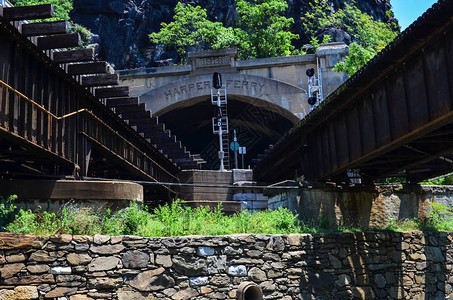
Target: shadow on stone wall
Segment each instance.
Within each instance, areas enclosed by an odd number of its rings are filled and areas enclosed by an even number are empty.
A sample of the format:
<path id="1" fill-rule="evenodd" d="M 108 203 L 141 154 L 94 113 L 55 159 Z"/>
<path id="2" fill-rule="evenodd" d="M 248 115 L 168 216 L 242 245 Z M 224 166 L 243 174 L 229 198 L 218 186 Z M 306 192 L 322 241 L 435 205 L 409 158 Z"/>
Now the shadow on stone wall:
<path id="1" fill-rule="evenodd" d="M 0 299 L 44 299 L 64 297 L 69 300 L 94 299 L 144 300 L 149 299 L 235 299 L 238 287 L 243 281 L 252 281 L 262 289 L 265 299 L 293 300 L 356 299 L 445 299 L 452 294 L 452 247 L 453 233 L 419 232 L 358 232 L 348 233 L 270 235 L 190 236 L 162 238 L 151 238 L 128 236 L 111 237 L 107 236 L 74 236 L 66 235 L 45 237 L 0 233 Z M 27 298 L 20 294 L 25 291 L 31 296 Z"/>

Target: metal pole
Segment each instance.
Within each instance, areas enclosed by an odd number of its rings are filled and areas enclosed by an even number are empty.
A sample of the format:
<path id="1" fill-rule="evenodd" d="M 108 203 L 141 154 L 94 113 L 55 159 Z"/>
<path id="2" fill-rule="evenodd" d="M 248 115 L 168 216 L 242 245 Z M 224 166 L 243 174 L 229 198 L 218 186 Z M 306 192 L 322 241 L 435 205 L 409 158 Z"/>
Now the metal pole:
<path id="1" fill-rule="evenodd" d="M 242 169 L 244 169 L 244 151 L 242 151 Z"/>
<path id="2" fill-rule="evenodd" d="M 234 146 L 235 162 L 235 168 L 238 169 L 238 150 L 236 146 L 237 145 L 237 141 L 236 130 L 234 130 Z"/>

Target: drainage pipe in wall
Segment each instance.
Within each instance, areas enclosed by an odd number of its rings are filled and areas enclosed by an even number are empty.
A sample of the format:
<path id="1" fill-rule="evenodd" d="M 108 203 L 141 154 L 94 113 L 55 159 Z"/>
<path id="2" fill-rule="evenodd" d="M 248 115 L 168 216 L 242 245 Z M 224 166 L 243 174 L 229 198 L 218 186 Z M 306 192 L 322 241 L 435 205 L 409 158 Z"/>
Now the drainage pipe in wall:
<path id="1" fill-rule="evenodd" d="M 261 288 L 256 284 L 252 282 L 242 282 L 239 286 L 237 292 L 237 299 L 240 300 L 262 300 L 263 298 L 263 294 Z"/>

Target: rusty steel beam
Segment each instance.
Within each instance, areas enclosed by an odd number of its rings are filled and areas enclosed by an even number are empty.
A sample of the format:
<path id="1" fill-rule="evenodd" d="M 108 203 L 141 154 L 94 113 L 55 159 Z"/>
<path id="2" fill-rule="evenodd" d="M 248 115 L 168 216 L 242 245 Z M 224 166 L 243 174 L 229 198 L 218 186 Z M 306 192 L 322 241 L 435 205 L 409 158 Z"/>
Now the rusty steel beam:
<path id="1" fill-rule="evenodd" d="M 102 74 L 100 75 L 92 76 L 88 76 L 82 77 L 82 86 L 87 87 L 97 87 L 102 86 L 119 85 L 119 78 L 118 74 L 108 74 L 104 75 Z"/>
<path id="2" fill-rule="evenodd" d="M 23 6 L 11 7 L 7 7 L 3 8 L 3 17 L 8 20 L 12 21 L 27 20 L 41 19 L 52 18 L 54 12 L 52 4 L 43 4 L 41 5 Z"/>
<path id="3" fill-rule="evenodd" d="M 80 62 L 93 61 L 94 59 L 94 49 L 90 48 L 86 49 L 69 50 L 58 52 L 53 52 L 52 55 L 53 60 L 57 63 L 61 64 L 65 63 Z"/>
<path id="4" fill-rule="evenodd" d="M 100 88 L 95 89 L 95 97 L 99 99 L 111 98 L 128 97 L 129 95 L 129 86 L 118 86 L 120 87 Z"/>
<path id="5" fill-rule="evenodd" d="M 26 36 L 38 36 L 42 35 L 61 34 L 67 34 L 68 32 L 68 26 L 67 21 L 56 21 L 54 22 L 48 22 L 36 23 L 22 24 L 22 34 Z"/>
<path id="6" fill-rule="evenodd" d="M 72 64 L 68 65 L 68 66 L 67 70 L 69 75 L 76 75 L 95 74 L 107 74 L 109 71 L 110 66 L 109 66 L 107 62 L 103 61 L 99 61 L 101 62 L 82 63 Z"/>
<path id="7" fill-rule="evenodd" d="M 81 39 L 79 33 L 73 33 L 71 34 L 65 34 L 50 36 L 43 37 L 39 37 L 37 41 L 37 45 L 39 49 L 44 50 L 56 49 L 65 48 L 77 47 L 81 46 Z"/>

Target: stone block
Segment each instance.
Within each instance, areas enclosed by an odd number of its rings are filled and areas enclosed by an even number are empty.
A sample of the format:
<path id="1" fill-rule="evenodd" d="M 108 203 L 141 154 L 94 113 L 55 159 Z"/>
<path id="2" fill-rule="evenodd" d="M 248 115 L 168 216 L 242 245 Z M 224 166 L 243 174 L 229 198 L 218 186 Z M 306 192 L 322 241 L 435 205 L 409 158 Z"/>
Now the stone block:
<path id="1" fill-rule="evenodd" d="M 3 266 L 0 270 L 1 278 L 6 279 L 4 278 L 9 278 L 15 275 L 25 268 L 25 265 L 22 263 L 18 263 L 14 264 L 8 264 Z"/>
<path id="2" fill-rule="evenodd" d="M 57 266 L 59 267 L 51 267 L 49 271 L 50 274 L 59 275 L 68 275 L 72 273 L 71 268 L 72 267 Z"/>
<path id="3" fill-rule="evenodd" d="M 199 277 L 189 277 L 189 282 L 191 286 L 199 286 L 206 285 L 209 281 L 208 277 L 206 276 L 201 276 Z"/>
<path id="4" fill-rule="evenodd" d="M 243 181 L 253 181 L 253 170 L 249 169 L 233 169 L 232 172 L 233 179 L 233 183 Z"/>
<path id="5" fill-rule="evenodd" d="M 163 290 L 163 289 L 173 287 L 175 283 L 174 279 L 162 273 L 165 271 L 162 267 L 158 269 L 152 270 L 139 273 L 136 277 L 130 280 L 125 283 L 136 289 L 143 292 Z"/>
<path id="6" fill-rule="evenodd" d="M 124 253 L 122 257 L 123 266 L 126 268 L 130 268 L 137 269 L 144 268 L 149 264 L 150 260 L 150 255 L 147 253 L 142 252 L 137 250 L 132 250 Z"/>
<path id="7" fill-rule="evenodd" d="M 88 265 L 92 260 L 91 256 L 85 253 L 71 253 L 67 255 L 67 260 L 69 264 L 73 266 L 84 265 Z"/>
<path id="8" fill-rule="evenodd" d="M 214 251 L 215 252 L 213 248 L 209 247 L 198 247 L 197 251 L 197 255 L 202 256 L 210 256 L 214 255 Z"/>
<path id="9" fill-rule="evenodd" d="M 120 260 L 118 258 L 111 256 L 107 257 L 100 257 L 93 259 L 91 263 L 88 265 L 88 269 L 90 272 L 103 271 L 111 270 L 116 268 L 117 267 Z"/>
<path id="10" fill-rule="evenodd" d="M 238 265 L 236 266 L 230 266 L 228 269 L 228 274 L 232 276 L 247 276 L 247 270 L 246 266 L 242 265 Z"/>
<path id="11" fill-rule="evenodd" d="M 77 292 L 77 288 L 70 288 L 62 287 L 58 287 L 45 294 L 45 298 L 57 298 L 71 295 L 76 293 Z"/>

